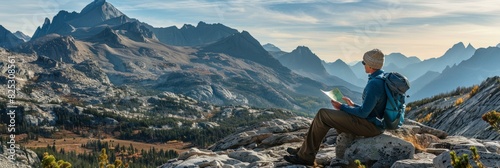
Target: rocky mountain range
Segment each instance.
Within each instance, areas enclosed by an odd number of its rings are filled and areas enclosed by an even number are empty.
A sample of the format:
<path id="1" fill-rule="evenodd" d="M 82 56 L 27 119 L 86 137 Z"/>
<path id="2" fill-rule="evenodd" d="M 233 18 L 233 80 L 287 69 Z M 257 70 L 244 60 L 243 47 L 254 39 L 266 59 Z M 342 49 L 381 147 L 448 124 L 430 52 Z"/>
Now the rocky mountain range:
<path id="1" fill-rule="evenodd" d="M 443 70 L 440 75 L 436 77 L 430 82 L 413 94 L 411 100 L 416 100 L 440 93 L 444 92 L 448 92 L 453 90 L 453 88 L 461 87 L 465 87 L 478 84 L 489 77 L 497 76 L 500 74 L 500 70 L 496 63 L 496 62 L 500 61 L 500 48 L 496 47 L 490 47 L 486 48 L 481 48 L 477 49 L 472 57 L 468 59 L 463 61 L 459 64 L 449 67 Z M 423 79 L 428 81 L 430 79 Z"/>
<path id="2" fill-rule="evenodd" d="M 44 36 L 50 34 L 55 33 L 61 35 L 70 35 L 76 38 L 84 38 L 89 37 L 96 34 L 101 31 L 107 26 L 116 26 L 133 20 L 128 17 L 121 12 L 112 5 L 104 0 L 95 0 L 82 9 L 80 13 L 76 12 L 61 11 L 53 18 L 51 23 L 50 19 L 46 18 L 44 24 L 40 27 L 38 27 L 31 39 L 36 39 Z"/>
<path id="3" fill-rule="evenodd" d="M 359 88 L 349 86 L 348 82 L 331 82 L 324 84 L 293 73 L 267 52 L 256 39 L 251 36 L 249 32 L 244 31 L 240 33 L 236 30 L 220 24 L 208 24 L 201 22 L 195 27 L 187 25 L 170 33 L 166 29 L 156 28 L 128 17 L 110 4 L 103 0 L 96 0 L 85 7 L 80 13 L 63 11 L 59 12 L 51 21 L 47 19 L 43 26 L 39 27 L 31 41 L 9 48 L 16 52 L 43 56 L 58 62 L 70 64 L 78 64 L 87 60 L 91 60 L 99 66 L 113 85 L 127 85 L 154 90 L 167 91 L 186 95 L 203 101 L 207 101 L 217 104 L 243 104 L 264 107 L 280 107 L 304 111 L 311 113 L 320 107 L 329 105 L 320 90 L 335 87 L 341 87 L 343 91 L 353 99 L 359 101 L 361 96 Z M 87 21 L 87 18 L 99 16 L 97 20 Z"/>
<path id="4" fill-rule="evenodd" d="M 238 30 L 230 28 L 222 24 L 208 24 L 204 22 L 199 22 L 196 27 L 192 25 L 188 24 L 183 25 L 180 29 L 174 26 L 163 28 L 156 28 L 152 26 L 147 27 L 150 28 L 158 38 L 160 42 L 170 45 L 181 46 L 199 46 L 204 45 L 218 41 L 224 38 L 232 35 L 238 33 Z"/>
<path id="5" fill-rule="evenodd" d="M 263 48 L 267 51 L 275 58 L 279 60 L 279 58 L 283 55 L 288 53 L 286 52 L 281 50 L 281 49 L 274 45 L 270 43 L 268 43 L 263 45 Z"/>
<path id="6" fill-rule="evenodd" d="M 0 46 L 10 50 L 0 49 L 0 80 L 2 93 L 7 93 L 7 84 L 8 57 L 16 57 L 16 75 L 17 99 L 20 105 L 19 122 L 49 130 L 68 123 L 70 119 L 58 117 L 62 113 L 82 120 L 85 124 L 118 126 L 128 119 L 154 119 L 175 120 L 166 124 L 153 124 L 145 126 L 149 130 L 168 130 L 174 128 L 188 130 L 218 127 L 221 122 L 250 117 L 280 118 L 240 128 L 235 133 L 206 149 L 193 149 L 160 167 L 190 166 L 279 167 L 292 166 L 282 160 L 286 147 L 299 147 L 311 119 L 297 116 L 288 109 L 303 114 L 314 114 L 318 108 L 331 107 L 327 97 L 318 89 L 326 90 L 336 87 L 356 102 L 361 102 L 361 93 L 366 77 L 359 62 L 350 68 L 341 60 L 331 63 L 324 62 L 307 47 L 301 46 L 288 53 L 271 44 L 262 45 L 247 31 L 239 31 L 221 24 L 208 24 L 200 21 L 197 26 L 187 24 L 180 28 L 175 27 L 157 28 L 129 17 L 104 0 L 95 0 L 79 12 L 61 11 L 51 20 L 47 18 L 42 26 L 37 29 L 32 39 L 19 32 L 14 34 L 0 26 Z M 407 116 L 432 127 L 409 120 L 403 129 L 396 131 L 389 131 L 377 137 L 356 140 L 344 158 L 334 159 L 335 140 L 339 135 L 333 131 L 327 137 L 318 157 L 318 164 L 325 166 L 346 165 L 356 159 L 364 159 L 363 163 L 375 167 L 422 166 L 445 167 L 449 165 L 449 150 L 456 150 L 460 153 L 470 153 L 467 149 L 471 145 L 479 148 L 485 164 L 492 167 L 499 166 L 495 159 L 500 159 L 498 136 L 479 116 L 490 110 L 499 110 L 499 78 L 495 77 L 484 81 L 473 96 L 461 91 L 432 101 L 414 102 Z M 500 49 L 496 47 L 474 49 L 470 44 L 457 43 L 441 57 L 422 61 L 415 57 L 407 57 L 399 53 L 388 54 L 386 58 L 387 70 L 401 72 L 409 77 L 412 82 L 411 101 L 452 90 L 458 87 L 477 85 L 486 78 L 500 74 L 498 67 Z M 24 151 L 19 157 L 29 161 L 21 163 L 28 165 L 36 162 L 30 151 Z M 2 149 L 0 153 L 0 162 L 5 161 Z M 455 105 L 459 97 L 464 100 L 462 104 Z M 2 95 L 1 102 L 7 101 L 6 95 Z"/>
<path id="7" fill-rule="evenodd" d="M 424 74 L 428 71 L 441 72 L 448 66 L 452 66 L 459 63 L 472 57 L 476 50 L 470 43 L 467 47 L 461 42 L 459 42 L 446 51 L 442 56 L 421 61 L 416 63 L 410 64 L 404 67 L 400 67 L 403 69 L 397 71 L 404 73 L 410 80 L 414 80 Z M 416 70 L 420 68 L 422 70 Z"/>
<path id="8" fill-rule="evenodd" d="M 18 31 L 14 32 L 16 33 L 13 33 L 16 37 L 24 41 L 25 42 L 30 41 L 31 39 L 31 37 L 27 35 L 22 32 Z"/>
<path id="9" fill-rule="evenodd" d="M 322 82 L 326 84 L 337 86 L 343 86 L 349 89 L 354 91 L 361 92 L 362 88 L 358 86 L 352 84 L 343 79 L 338 77 L 337 73 L 333 74 L 328 73 L 324 66 L 321 59 L 311 51 L 308 47 L 303 46 L 299 46 L 291 52 L 282 55 L 278 59 L 283 65 L 290 69 L 294 72 L 303 76 L 308 77 L 314 80 Z"/>
<path id="10" fill-rule="evenodd" d="M 239 34 L 237 30 L 221 24 L 208 24 L 204 22 L 200 22 L 195 26 L 187 24 L 180 28 L 175 27 L 157 28 L 129 17 L 109 3 L 104 0 L 95 0 L 79 12 L 73 12 L 61 11 L 51 20 L 47 18 L 44 24 L 38 28 L 34 35 L 32 41 L 45 36 L 54 38 L 53 33 L 63 36 L 70 36 L 78 41 L 94 43 L 103 40 L 99 37 L 108 27 L 119 34 L 137 42 L 154 41 L 172 46 L 183 46 L 187 49 L 195 49 L 192 51 L 204 51 L 210 44 L 213 50 L 215 43 L 221 44 L 223 40 L 235 34 Z M 437 77 L 436 73 L 442 73 L 446 67 L 452 67 L 472 57 L 476 49 L 470 44 L 466 46 L 461 42 L 454 45 L 440 57 L 421 61 L 415 57 L 407 57 L 400 53 L 392 53 L 387 56 L 384 70 L 400 72 L 409 78 L 413 87 L 407 92 L 411 97 L 411 101 L 430 96 L 447 90 L 442 90 L 429 88 L 425 88 L 427 84 L 438 85 L 440 89 L 448 86 L 442 82 L 431 82 Z M 359 63 L 352 66 L 350 72 L 342 62 L 326 63 L 321 66 L 317 64 L 319 57 L 311 53 L 293 51 L 289 53 L 282 51 L 277 47 L 271 44 L 265 44 L 264 49 L 268 47 L 271 51 L 267 51 L 276 59 L 284 61 L 279 62 L 294 72 L 324 84 L 328 88 L 342 86 L 349 92 L 361 92 L 362 88 L 366 82 L 366 75 L 362 70 L 362 65 Z M 19 34 L 17 38 L 0 38 L 0 41 L 6 41 L 4 47 L 20 52 L 29 53 L 39 53 L 57 60 L 67 61 L 71 60 L 82 61 L 82 58 L 77 59 L 74 51 L 58 51 L 65 46 L 59 46 L 48 51 L 37 51 L 33 49 L 26 49 L 32 46 L 45 47 L 39 42 L 28 42 L 29 44 L 20 44 L 30 38 Z M 249 47 L 246 52 L 253 52 L 265 55 L 261 47 Z M 290 59 L 298 62 L 296 58 L 301 58 L 303 62 L 308 62 L 308 64 L 296 65 L 290 63 Z M 117 47 L 129 47 L 118 43 L 110 41 L 108 46 Z M 293 54 L 294 55 L 301 54 L 310 55 L 303 57 L 290 57 L 286 58 L 281 56 Z M 64 54 L 71 55 L 72 58 L 62 58 Z M 355 93 L 350 97 L 359 98 L 359 94 Z M 83 49 L 82 55 L 89 53 L 87 49 Z M 320 70 L 313 70 L 314 68 L 327 70 L 327 74 Z M 271 60 L 269 64 L 281 66 Z M 262 60 L 258 62 L 267 64 L 268 60 Z M 76 47 L 65 47 L 69 50 L 74 50 Z M 246 57 L 253 61 L 258 57 Z M 352 78 L 351 70 L 358 78 Z M 90 21 L 86 18 L 99 18 Z M 473 82 L 478 82 L 486 78 L 482 78 Z M 71 39 L 67 39 L 71 44 Z M 320 95 L 316 92 L 315 96 Z M 471 83 L 463 83 L 467 85 Z"/>
<path id="11" fill-rule="evenodd" d="M 10 48 L 18 45 L 22 43 L 24 41 L 17 37 L 8 30 L 4 28 L 4 27 L 0 25 L 0 47 L 6 48 Z"/>
<path id="12" fill-rule="evenodd" d="M 322 61 L 322 63 L 328 73 L 336 76 L 342 79 L 359 87 L 363 87 L 366 85 L 367 79 L 366 79 L 368 75 L 365 71 L 364 73 L 364 68 L 360 67 L 360 69 L 352 70 L 345 62 L 340 59 L 339 59 L 334 62 L 328 63 L 324 61 Z M 363 73 L 364 74 L 363 79 L 364 77 L 364 80 L 359 78 L 354 72 L 354 71 Z"/>

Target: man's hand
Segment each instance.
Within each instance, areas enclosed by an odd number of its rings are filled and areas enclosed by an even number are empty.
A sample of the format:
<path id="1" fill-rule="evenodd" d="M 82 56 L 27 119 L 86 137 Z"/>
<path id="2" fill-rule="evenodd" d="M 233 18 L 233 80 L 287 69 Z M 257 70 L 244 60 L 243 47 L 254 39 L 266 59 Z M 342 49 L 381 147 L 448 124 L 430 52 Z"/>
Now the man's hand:
<path id="1" fill-rule="evenodd" d="M 341 106 L 341 103 L 337 101 L 333 100 L 331 100 L 331 103 L 335 109 L 340 110 Z"/>
<path id="2" fill-rule="evenodd" d="M 354 106 L 354 105 L 353 101 L 349 98 L 347 97 L 343 97 L 342 99 L 350 106 Z"/>

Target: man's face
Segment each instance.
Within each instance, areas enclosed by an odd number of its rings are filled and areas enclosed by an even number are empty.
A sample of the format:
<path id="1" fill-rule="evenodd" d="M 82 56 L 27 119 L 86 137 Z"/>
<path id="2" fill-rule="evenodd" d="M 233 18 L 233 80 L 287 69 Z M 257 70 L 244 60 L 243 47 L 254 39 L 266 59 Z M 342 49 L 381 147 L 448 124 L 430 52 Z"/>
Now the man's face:
<path id="1" fill-rule="evenodd" d="M 366 74 L 367 73 L 372 73 L 370 71 L 370 67 L 366 65 L 366 64 L 363 60 L 362 63 L 364 66 Z"/>

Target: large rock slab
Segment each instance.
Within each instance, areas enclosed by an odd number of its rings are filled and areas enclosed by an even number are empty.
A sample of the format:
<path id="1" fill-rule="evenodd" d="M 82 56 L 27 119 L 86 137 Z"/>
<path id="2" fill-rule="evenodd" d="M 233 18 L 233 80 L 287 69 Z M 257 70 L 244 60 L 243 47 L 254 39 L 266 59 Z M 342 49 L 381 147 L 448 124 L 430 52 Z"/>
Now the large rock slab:
<path id="1" fill-rule="evenodd" d="M 414 159 L 415 148 L 412 144 L 404 140 L 400 139 L 396 137 L 385 134 L 382 134 L 377 136 L 368 138 L 359 139 L 355 140 L 351 146 L 345 151 L 344 159 L 351 162 L 355 160 L 359 160 L 363 163 L 367 164 L 371 167 L 388 167 L 392 166 L 395 162 L 399 160 L 410 159 Z"/>
<path id="2" fill-rule="evenodd" d="M 264 148 L 281 145 L 281 144 L 297 142 L 303 141 L 303 136 L 309 127 L 311 120 L 303 117 L 295 117 L 287 120 L 275 119 L 270 121 L 264 122 L 252 128 L 249 128 L 241 132 L 230 135 L 210 147 L 211 150 L 217 151 L 229 149 L 236 149 L 240 147 L 243 147 L 251 149 L 256 148 Z"/>
<path id="3" fill-rule="evenodd" d="M 428 153 L 417 153 L 419 154 L 415 154 L 414 159 L 410 159 L 400 160 L 394 163 L 391 167 L 392 168 L 426 168 L 433 167 L 433 158 L 437 157 L 436 156 L 432 154 Z"/>
<path id="4" fill-rule="evenodd" d="M 232 165 L 241 167 L 245 167 L 249 164 L 243 162 L 236 159 L 231 158 L 225 154 L 218 154 L 214 152 L 202 150 L 194 148 L 188 151 L 181 153 L 177 159 L 173 159 L 162 165 L 158 168 L 165 168 L 180 167 L 182 168 L 187 167 L 191 168 L 192 167 L 222 167 L 225 165 Z"/>

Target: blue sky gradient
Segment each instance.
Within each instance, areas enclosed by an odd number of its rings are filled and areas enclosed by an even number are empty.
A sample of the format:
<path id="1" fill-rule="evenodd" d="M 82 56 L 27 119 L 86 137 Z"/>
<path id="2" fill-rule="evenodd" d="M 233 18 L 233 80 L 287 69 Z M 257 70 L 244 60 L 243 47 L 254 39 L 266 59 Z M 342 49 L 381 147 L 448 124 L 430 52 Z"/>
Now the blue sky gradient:
<path id="1" fill-rule="evenodd" d="M 186 0 L 182 1 L 148 0 L 137 1 L 133 0 L 106 0 L 128 16 L 150 24 L 156 27 L 166 27 L 174 25 L 180 27 L 184 24 L 196 25 L 200 20 L 209 23 L 221 23 L 240 31 L 247 30 L 263 44 L 271 43 L 288 52 L 299 46 L 307 46 L 323 60 L 330 62 L 340 58 L 348 62 L 360 60 L 365 51 L 375 48 L 379 48 L 385 53 L 400 52 L 408 56 L 417 56 L 422 59 L 426 59 L 443 55 L 445 51 L 457 42 L 471 43 L 475 47 L 483 47 L 494 46 L 500 43 L 500 7 L 500 1 L 492 0 L 469 1 L 457 0 L 447 0 L 427 2 L 414 0 L 403 1 L 391 0 L 368 1 L 354 0 L 307 0 L 303 1 L 293 0 L 279 0 L 269 1 L 259 0 L 248 2 L 240 0 L 229 1 L 213 0 Z M 0 5 L 0 24 L 13 32 L 19 30 L 31 36 L 39 25 L 43 24 L 44 17 L 52 18 L 60 10 L 80 12 L 91 0 L 83 2 L 76 0 L 4 0 Z"/>

